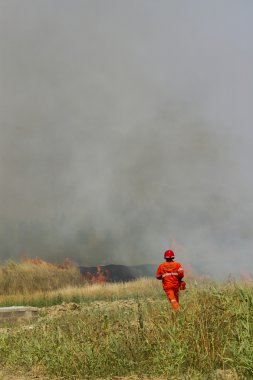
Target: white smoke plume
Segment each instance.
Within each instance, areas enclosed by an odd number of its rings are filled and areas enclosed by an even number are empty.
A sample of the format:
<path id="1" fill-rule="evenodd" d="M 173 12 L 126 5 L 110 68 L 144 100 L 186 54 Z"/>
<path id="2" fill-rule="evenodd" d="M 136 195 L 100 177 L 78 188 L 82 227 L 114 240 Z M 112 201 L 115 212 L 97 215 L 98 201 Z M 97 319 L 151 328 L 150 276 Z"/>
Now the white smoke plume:
<path id="1" fill-rule="evenodd" d="M 1 84 L 0 123 L 0 257 L 2 261 L 25 254 L 50 260 L 61 260 L 66 257 L 81 265 L 159 263 L 173 238 L 185 247 L 183 252 L 178 252 L 178 259 L 189 262 L 201 272 L 220 277 L 253 270 L 252 252 L 253 182 L 251 174 L 252 152 L 252 104 L 253 93 L 252 2 L 229 0 L 222 1 L 108 0 L 3 0 L 0 5 L 0 78 Z"/>

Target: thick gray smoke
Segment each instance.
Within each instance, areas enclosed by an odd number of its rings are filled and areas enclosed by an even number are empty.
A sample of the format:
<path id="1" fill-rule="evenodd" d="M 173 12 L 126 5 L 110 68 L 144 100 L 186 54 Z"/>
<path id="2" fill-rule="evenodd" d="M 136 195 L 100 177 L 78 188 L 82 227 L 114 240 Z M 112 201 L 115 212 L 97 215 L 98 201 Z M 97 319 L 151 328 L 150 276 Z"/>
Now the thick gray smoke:
<path id="1" fill-rule="evenodd" d="M 81 265 L 159 263 L 165 249 L 169 248 L 173 240 L 185 248 L 176 250 L 178 259 L 189 262 L 200 271 L 220 276 L 253 270 L 252 252 L 253 182 L 251 174 L 252 151 L 252 128 L 253 68 L 252 25 L 253 3 L 249 1 L 217 0 L 212 1 L 124 0 L 2 0 L 0 6 L 1 99 L 0 108 L 0 261 L 25 255 L 58 261 L 66 257 Z"/>

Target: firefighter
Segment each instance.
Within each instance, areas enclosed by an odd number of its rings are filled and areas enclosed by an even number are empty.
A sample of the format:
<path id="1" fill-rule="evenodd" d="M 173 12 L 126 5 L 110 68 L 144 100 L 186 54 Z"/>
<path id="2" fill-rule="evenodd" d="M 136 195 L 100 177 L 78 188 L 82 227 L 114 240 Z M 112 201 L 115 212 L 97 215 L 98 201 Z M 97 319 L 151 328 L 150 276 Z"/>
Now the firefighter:
<path id="1" fill-rule="evenodd" d="M 163 288 L 167 295 L 168 299 L 171 303 L 171 305 L 174 310 L 178 310 L 180 306 L 179 305 L 179 290 L 185 290 L 185 282 L 182 280 L 184 276 L 184 271 L 180 263 L 174 260 L 175 256 L 173 250 L 166 250 L 164 256 L 165 262 L 161 263 L 158 268 L 156 274 L 156 278 L 162 281 Z"/>

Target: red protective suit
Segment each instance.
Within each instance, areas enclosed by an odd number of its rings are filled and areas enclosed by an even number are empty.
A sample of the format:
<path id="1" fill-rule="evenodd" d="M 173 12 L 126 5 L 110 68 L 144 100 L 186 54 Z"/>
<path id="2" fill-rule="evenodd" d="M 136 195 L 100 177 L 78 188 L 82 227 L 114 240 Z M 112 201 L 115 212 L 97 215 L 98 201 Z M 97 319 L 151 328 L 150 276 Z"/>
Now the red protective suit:
<path id="1" fill-rule="evenodd" d="M 172 261 L 166 261 L 160 264 L 157 270 L 156 274 L 156 278 L 163 281 L 162 282 L 163 288 L 166 293 L 169 300 L 174 310 L 178 310 L 179 308 L 179 300 L 178 295 L 181 281 L 184 276 L 184 271 L 179 262 L 174 261 L 170 260 Z"/>

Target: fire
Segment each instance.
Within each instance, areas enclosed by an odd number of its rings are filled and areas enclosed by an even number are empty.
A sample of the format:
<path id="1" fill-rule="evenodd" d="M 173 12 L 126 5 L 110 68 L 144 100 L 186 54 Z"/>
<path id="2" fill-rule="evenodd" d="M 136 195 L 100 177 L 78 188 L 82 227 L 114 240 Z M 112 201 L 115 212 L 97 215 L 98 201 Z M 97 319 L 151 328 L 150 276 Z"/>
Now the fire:
<path id="1" fill-rule="evenodd" d="M 93 276 L 92 281 L 94 283 L 105 284 L 107 280 L 108 274 L 106 270 L 104 272 L 102 269 L 100 265 L 98 265 L 97 268 L 97 272 L 95 276 Z"/>
<path id="2" fill-rule="evenodd" d="M 185 246 L 182 244 L 177 242 L 175 238 L 172 238 L 170 243 L 171 249 L 175 251 L 176 252 L 180 252 L 180 253 L 184 251 L 185 250 Z"/>
<path id="3" fill-rule="evenodd" d="M 101 265 L 98 265 L 97 268 L 96 274 L 91 274 L 90 272 L 84 273 L 82 275 L 83 279 L 93 284 L 98 284 L 105 285 L 108 280 L 108 279 L 110 272 L 107 268 L 103 270 Z"/>
<path id="4" fill-rule="evenodd" d="M 62 264 L 59 264 L 51 262 L 46 261 L 37 257 L 35 258 L 30 258 L 26 256 L 23 256 L 21 259 L 21 263 L 23 263 L 35 265 L 44 265 L 48 267 L 53 267 L 59 269 L 63 269 L 61 270 L 67 269 L 65 270 L 72 268 L 74 265 L 69 259 L 65 258 Z"/>
<path id="5" fill-rule="evenodd" d="M 253 282 L 253 278 L 251 274 L 247 272 L 242 272 L 240 276 L 242 281 L 246 283 Z"/>
<path id="6" fill-rule="evenodd" d="M 184 263 L 183 268 L 184 268 L 185 276 L 185 277 L 190 278 L 196 277 L 197 275 L 197 274 L 194 270 L 192 266 L 188 263 Z"/>
<path id="7" fill-rule="evenodd" d="M 197 277 L 198 275 L 191 265 L 187 259 L 185 259 L 185 255 L 184 253 L 186 249 L 184 245 L 185 244 L 179 243 L 175 238 L 171 238 L 173 239 L 170 239 L 170 246 L 173 251 L 180 255 L 180 261 L 182 265 L 184 269 L 185 275 L 185 277 L 190 278 Z M 181 258 L 182 258 L 182 262 L 181 262 Z"/>

